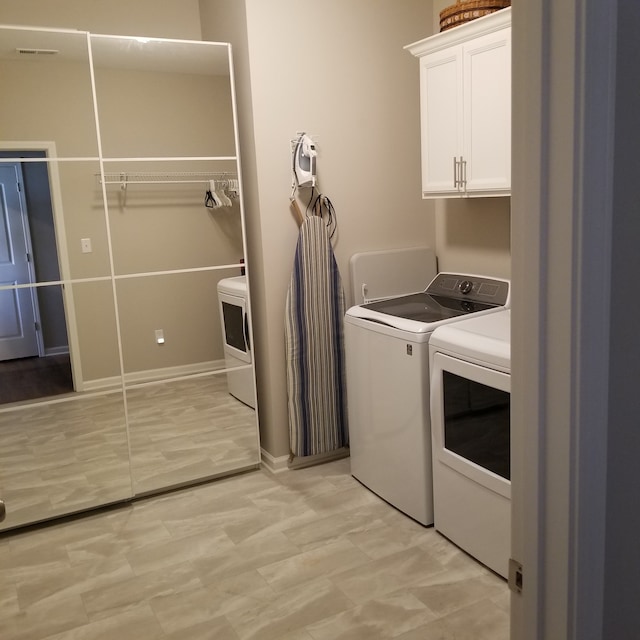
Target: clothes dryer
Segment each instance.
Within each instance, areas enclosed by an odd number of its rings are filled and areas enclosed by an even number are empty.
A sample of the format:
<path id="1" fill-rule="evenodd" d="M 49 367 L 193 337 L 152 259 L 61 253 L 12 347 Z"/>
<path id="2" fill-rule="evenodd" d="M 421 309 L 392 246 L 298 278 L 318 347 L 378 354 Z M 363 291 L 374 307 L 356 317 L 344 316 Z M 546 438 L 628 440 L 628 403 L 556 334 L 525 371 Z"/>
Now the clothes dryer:
<path id="1" fill-rule="evenodd" d="M 463 549 L 503 577 L 507 577 L 510 552 L 511 503 L 510 408 L 510 310 L 503 311 L 482 317 L 470 319 L 436 329 L 430 340 L 431 402 L 435 528 Z"/>
<path id="2" fill-rule="evenodd" d="M 229 393 L 248 406 L 255 408 L 255 389 L 252 362 L 252 355 L 247 310 L 247 280 L 245 275 L 219 280 L 217 288 L 226 368 Z"/>

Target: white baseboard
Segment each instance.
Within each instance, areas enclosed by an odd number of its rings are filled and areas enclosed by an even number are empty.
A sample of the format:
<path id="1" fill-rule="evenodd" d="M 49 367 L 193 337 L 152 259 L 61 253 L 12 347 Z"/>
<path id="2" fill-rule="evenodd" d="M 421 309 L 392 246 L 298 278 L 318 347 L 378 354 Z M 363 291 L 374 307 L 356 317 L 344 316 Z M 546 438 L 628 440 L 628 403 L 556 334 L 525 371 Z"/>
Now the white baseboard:
<path id="1" fill-rule="evenodd" d="M 262 448 L 261 451 L 261 461 L 264 467 L 273 473 L 280 473 L 284 471 L 299 469 L 326 463 L 335 460 L 350 456 L 350 450 L 347 446 L 333 451 L 317 455 L 301 457 L 294 457 L 290 462 L 290 456 L 281 456 L 277 458 L 273 456 Z"/>
<path id="2" fill-rule="evenodd" d="M 164 380 L 213 371 L 223 371 L 225 367 L 225 361 L 223 359 L 214 361 L 195 363 L 186 365 L 125 373 L 124 378 L 125 384 L 131 385 Z M 122 380 L 120 376 L 113 376 L 111 377 L 84 381 L 82 387 L 81 391 L 98 391 L 116 388 L 122 385 Z"/>
<path id="3" fill-rule="evenodd" d="M 288 464 L 288 468 L 293 469 L 299 469 L 307 467 L 326 463 L 335 460 L 347 457 L 350 455 L 350 449 L 347 447 L 343 447 L 332 451 L 320 454 L 309 456 L 300 457 L 294 456 L 292 460 Z"/>
<path id="4" fill-rule="evenodd" d="M 69 354 L 69 349 L 67 345 L 53 347 L 49 348 L 45 348 L 44 353 L 44 357 L 51 356 Z"/>
<path id="5" fill-rule="evenodd" d="M 282 456 L 276 458 L 262 448 L 261 451 L 261 461 L 263 466 L 269 471 L 273 473 L 279 473 L 288 470 L 288 463 L 289 457 L 288 455 Z"/>

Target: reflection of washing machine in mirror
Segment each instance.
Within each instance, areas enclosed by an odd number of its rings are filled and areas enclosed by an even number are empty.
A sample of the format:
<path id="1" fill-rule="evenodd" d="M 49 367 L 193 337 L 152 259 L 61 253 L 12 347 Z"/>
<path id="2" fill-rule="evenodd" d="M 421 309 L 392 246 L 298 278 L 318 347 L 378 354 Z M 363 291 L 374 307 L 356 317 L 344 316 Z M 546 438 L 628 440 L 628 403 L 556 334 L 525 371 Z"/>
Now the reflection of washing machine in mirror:
<path id="1" fill-rule="evenodd" d="M 227 374 L 228 386 L 230 394 L 250 407 L 255 408 L 255 391 L 253 375 L 251 347 L 247 311 L 247 285 L 246 276 L 238 276 L 220 280 L 217 288 L 225 356 L 225 365 L 228 370 Z"/>

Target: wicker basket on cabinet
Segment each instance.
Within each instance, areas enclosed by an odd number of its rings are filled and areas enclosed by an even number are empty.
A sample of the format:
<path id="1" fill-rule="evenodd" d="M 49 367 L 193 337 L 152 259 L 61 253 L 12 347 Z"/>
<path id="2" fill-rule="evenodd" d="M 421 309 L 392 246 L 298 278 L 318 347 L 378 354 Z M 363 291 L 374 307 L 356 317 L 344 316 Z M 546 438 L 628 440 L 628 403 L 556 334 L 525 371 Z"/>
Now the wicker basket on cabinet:
<path id="1" fill-rule="evenodd" d="M 448 7 L 440 12 L 440 30 L 441 32 L 505 8 L 511 6 L 511 0 L 457 0 L 455 4 Z"/>

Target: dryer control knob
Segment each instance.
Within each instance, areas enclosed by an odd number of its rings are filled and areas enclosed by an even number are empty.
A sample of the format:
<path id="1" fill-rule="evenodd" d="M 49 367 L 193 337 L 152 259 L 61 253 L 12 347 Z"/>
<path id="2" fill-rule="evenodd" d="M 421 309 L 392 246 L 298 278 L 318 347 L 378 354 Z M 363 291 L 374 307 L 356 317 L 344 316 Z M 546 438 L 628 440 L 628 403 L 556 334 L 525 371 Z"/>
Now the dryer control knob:
<path id="1" fill-rule="evenodd" d="M 467 294 L 471 292 L 473 288 L 473 282 L 468 280 L 465 280 L 460 283 L 459 288 L 460 292 L 463 294 Z"/>

